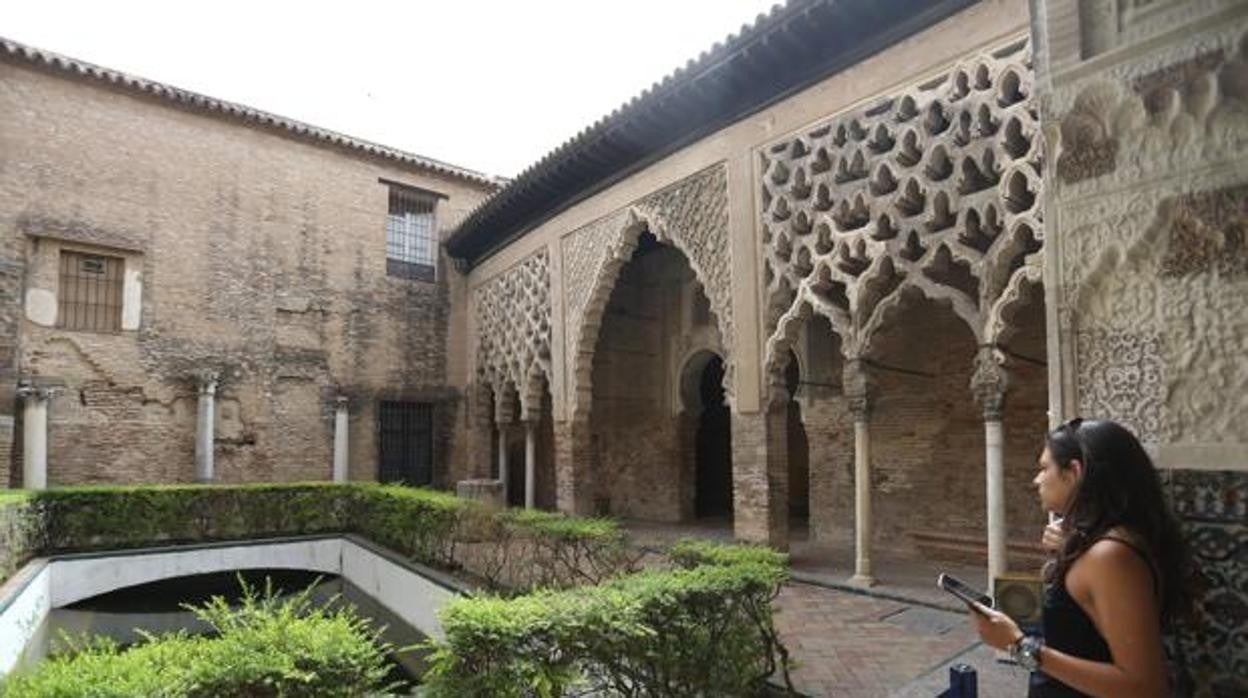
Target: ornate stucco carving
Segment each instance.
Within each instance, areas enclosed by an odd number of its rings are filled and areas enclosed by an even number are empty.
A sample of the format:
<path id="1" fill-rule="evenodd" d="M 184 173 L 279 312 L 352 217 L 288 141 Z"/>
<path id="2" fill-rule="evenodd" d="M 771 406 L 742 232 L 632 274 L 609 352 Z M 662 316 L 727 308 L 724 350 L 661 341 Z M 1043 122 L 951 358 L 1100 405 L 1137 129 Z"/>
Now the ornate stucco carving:
<path id="1" fill-rule="evenodd" d="M 762 225 L 767 291 L 767 370 L 775 371 L 797 325 L 812 311 L 827 317 L 842 340 L 842 350 L 848 358 L 865 355 L 875 334 L 902 302 L 903 294 L 917 291 L 934 300 L 948 303 L 983 345 L 997 342 L 1011 315 L 1004 306 L 1021 298 L 1020 285 L 1039 282 L 1043 232 L 1040 214 L 1042 139 L 1032 88 L 1033 75 L 1029 43 L 1023 37 L 971 56 L 945 73 L 771 143 L 762 153 Z"/>
<path id="2" fill-rule="evenodd" d="M 1073 183 L 1059 182 L 1052 197 L 1063 227 L 1057 242 L 1061 273 L 1060 325 L 1075 338 L 1076 407 L 1085 415 L 1112 417 L 1133 425 L 1145 440 L 1157 443 L 1248 444 L 1248 422 L 1235 416 L 1248 413 L 1248 365 L 1242 360 L 1248 329 L 1248 183 L 1242 164 L 1248 145 L 1248 33 L 1220 27 L 1176 49 L 1151 54 L 1092 81 L 1055 97 L 1057 105 L 1097 99 L 1109 137 L 1120 143 L 1118 164 L 1110 174 Z M 1072 147 L 1063 134 L 1059 149 Z"/>
<path id="3" fill-rule="evenodd" d="M 561 241 L 569 360 L 571 367 L 571 413 L 587 409 L 591 378 L 592 356 L 603 312 L 621 268 L 629 260 L 642 232 L 648 231 L 660 241 L 671 244 L 683 252 L 708 298 L 726 354 L 725 363 L 730 374 L 732 349 L 731 264 L 728 235 L 726 168 L 717 164 L 641 199 L 570 233 Z"/>
<path id="4" fill-rule="evenodd" d="M 477 353 L 477 369 L 479 377 L 499 395 L 506 393 L 509 387 L 519 393 L 522 412 L 527 414 L 539 406 L 541 394 L 541 380 L 550 381 L 550 345 L 551 327 L 550 284 L 547 250 L 543 248 L 476 289 L 474 297 L 478 340 Z"/>
<path id="5" fill-rule="evenodd" d="M 1005 355 L 999 350 L 992 347 L 981 347 L 975 361 L 975 369 L 970 382 L 970 388 L 982 410 L 985 421 L 999 421 L 1003 420 L 1005 401 L 1009 386 L 1009 376 L 1005 366 Z"/>

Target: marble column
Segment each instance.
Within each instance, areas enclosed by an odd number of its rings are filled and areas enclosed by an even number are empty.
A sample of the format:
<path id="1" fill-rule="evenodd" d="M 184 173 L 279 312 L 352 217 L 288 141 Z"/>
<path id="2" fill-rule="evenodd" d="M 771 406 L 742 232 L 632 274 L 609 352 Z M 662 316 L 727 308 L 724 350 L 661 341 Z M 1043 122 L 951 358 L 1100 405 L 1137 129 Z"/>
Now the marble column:
<path id="1" fill-rule="evenodd" d="M 986 491 L 988 579 L 990 586 L 995 585 L 995 579 L 1008 570 L 1007 546 L 1007 526 L 1005 500 L 1004 437 L 1003 420 L 1005 400 L 1009 384 L 1008 374 L 1004 366 L 1004 355 L 993 347 L 982 347 L 977 355 L 975 369 L 971 382 L 971 389 L 983 412 L 985 436 Z"/>
<path id="2" fill-rule="evenodd" d="M 855 538 L 855 571 L 848 583 L 867 588 L 876 584 L 871 556 L 873 527 L 872 512 L 870 419 L 875 397 L 875 384 L 870 368 L 862 359 L 846 361 L 843 382 L 845 394 L 854 424 Z"/>
<path id="3" fill-rule="evenodd" d="M 525 508 L 531 509 L 536 507 L 536 469 L 537 431 L 538 421 L 534 419 L 524 420 L 525 432 L 525 459 L 524 482 L 524 496 Z"/>
<path id="4" fill-rule="evenodd" d="M 509 482 L 508 432 L 508 424 L 504 422 L 496 422 L 498 447 L 497 450 L 497 465 L 498 471 L 497 478 L 502 485 L 503 497 L 505 506 L 508 500 Z"/>
<path id="5" fill-rule="evenodd" d="M 198 482 L 210 482 L 214 481 L 215 415 L 215 396 L 219 381 L 219 374 L 214 371 L 205 371 L 197 374 L 198 395 L 197 428 L 195 446 L 195 477 Z"/>
<path id="6" fill-rule="evenodd" d="M 49 402 L 55 390 L 51 388 L 23 385 L 18 388 L 17 394 L 24 401 L 23 420 L 23 449 L 22 456 L 23 464 L 22 487 L 26 489 L 45 489 L 47 485 L 47 423 Z"/>
<path id="7" fill-rule="evenodd" d="M 348 398 L 340 395 L 336 399 L 335 404 L 333 461 L 332 478 L 334 482 L 341 483 L 348 481 L 349 465 L 348 461 L 349 445 L 349 425 Z"/>

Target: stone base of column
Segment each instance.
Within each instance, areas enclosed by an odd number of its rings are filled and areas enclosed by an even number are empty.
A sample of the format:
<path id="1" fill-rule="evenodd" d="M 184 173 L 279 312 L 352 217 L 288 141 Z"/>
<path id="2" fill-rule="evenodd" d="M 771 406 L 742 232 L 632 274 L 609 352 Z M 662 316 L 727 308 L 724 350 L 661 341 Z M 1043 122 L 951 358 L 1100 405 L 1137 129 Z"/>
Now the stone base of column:
<path id="1" fill-rule="evenodd" d="M 503 485 L 501 481 L 493 479 L 473 479 L 469 480 L 462 480 L 456 483 L 456 495 L 461 498 L 480 502 L 496 508 L 501 508 L 505 506 Z"/>
<path id="2" fill-rule="evenodd" d="M 846 583 L 853 586 L 864 588 L 868 588 L 878 585 L 878 580 L 873 576 L 855 574 L 848 579 Z"/>
<path id="3" fill-rule="evenodd" d="M 592 445 L 588 420 L 575 419 L 556 422 L 554 426 L 556 491 L 556 502 L 558 510 L 566 514 L 581 516 L 595 514 L 594 491 L 592 480 Z"/>
<path id="4" fill-rule="evenodd" d="M 733 500 L 734 534 L 737 539 L 748 542 L 764 544 L 780 550 L 787 550 L 789 544 L 788 513 L 788 476 L 786 415 L 782 412 L 762 412 L 751 414 L 732 414 Z"/>

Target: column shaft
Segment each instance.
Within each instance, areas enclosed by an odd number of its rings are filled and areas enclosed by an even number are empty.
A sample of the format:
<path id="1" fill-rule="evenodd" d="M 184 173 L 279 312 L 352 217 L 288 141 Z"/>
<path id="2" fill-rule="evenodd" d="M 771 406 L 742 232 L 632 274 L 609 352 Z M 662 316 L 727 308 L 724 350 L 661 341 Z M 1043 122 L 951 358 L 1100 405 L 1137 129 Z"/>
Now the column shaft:
<path id="1" fill-rule="evenodd" d="M 48 396 L 38 389 L 32 389 L 25 396 L 25 405 L 23 415 L 23 489 L 43 489 L 47 487 L 47 430 Z"/>
<path id="2" fill-rule="evenodd" d="M 994 584 L 995 578 L 1005 573 L 1008 567 L 1007 563 L 1004 452 L 1003 425 L 1001 421 L 987 420 L 985 424 L 987 500 L 988 564 L 989 585 Z"/>
<path id="3" fill-rule="evenodd" d="M 536 507 L 536 447 L 537 425 L 535 421 L 526 421 L 525 426 L 525 476 L 524 480 L 525 502 L 525 507 L 530 509 Z"/>
<path id="4" fill-rule="evenodd" d="M 195 453 L 196 480 L 202 482 L 210 482 L 214 480 L 215 416 L 215 394 L 217 386 L 216 381 L 211 379 L 201 380 L 199 388 Z"/>
<path id="5" fill-rule="evenodd" d="M 348 478 L 349 415 L 346 399 L 339 399 L 336 406 L 335 415 L 333 466 L 332 474 L 334 482 L 346 482 Z"/>
<path id="6" fill-rule="evenodd" d="M 870 437 L 869 421 L 864 418 L 854 420 L 855 450 L 855 573 L 849 582 L 864 586 L 870 586 L 875 583 L 871 558 L 872 534 Z"/>
<path id="7" fill-rule="evenodd" d="M 497 457 L 498 467 L 498 479 L 502 484 L 504 506 L 508 504 L 509 472 L 507 430 L 505 423 L 500 423 L 497 425 L 498 435 L 498 453 Z"/>

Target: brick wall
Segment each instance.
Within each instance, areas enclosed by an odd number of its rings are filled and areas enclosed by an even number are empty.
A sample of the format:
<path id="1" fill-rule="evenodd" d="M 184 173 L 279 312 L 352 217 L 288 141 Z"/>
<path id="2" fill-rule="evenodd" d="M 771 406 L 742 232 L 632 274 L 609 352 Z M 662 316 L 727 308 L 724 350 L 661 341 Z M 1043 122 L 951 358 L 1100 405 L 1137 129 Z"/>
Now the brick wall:
<path id="1" fill-rule="evenodd" d="M 351 478 L 374 478 L 377 458 L 376 402 L 382 398 L 438 402 L 436 449 L 447 454 L 457 395 L 447 387 L 448 274 L 454 273 L 443 259 L 437 284 L 394 278 L 385 273 L 385 221 L 389 191 L 379 177 L 442 193 L 437 216 L 443 230 L 483 198 L 483 187 L 173 107 L 163 102 L 16 64 L 0 64 L 0 109 L 7 115 L 0 127 L 0 325 L 7 337 L 21 337 L 17 369 L 4 374 L 4 359 L 18 347 L 0 346 L 0 383 L 11 392 L 17 373 L 64 385 L 50 406 L 49 477 L 50 483 L 180 481 L 192 478 L 196 397 L 190 371 L 206 366 L 221 371 L 217 423 L 217 469 L 222 481 L 320 479 L 330 477 L 333 397 L 340 389 L 351 398 Z M 65 243 L 42 236 L 49 230 L 133 243 L 127 257 L 143 280 L 139 329 L 112 334 L 63 331 L 22 318 L 22 292 L 10 268 L 43 268 Z M 110 247 L 78 244 L 74 248 L 109 253 Z M 54 280 L 28 279 L 32 282 L 55 290 Z"/>

